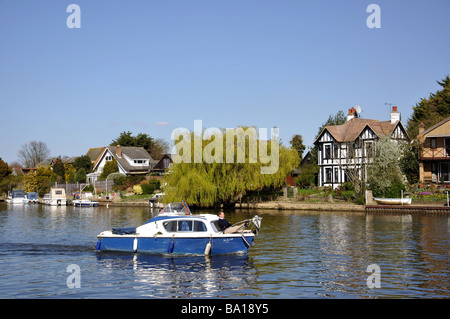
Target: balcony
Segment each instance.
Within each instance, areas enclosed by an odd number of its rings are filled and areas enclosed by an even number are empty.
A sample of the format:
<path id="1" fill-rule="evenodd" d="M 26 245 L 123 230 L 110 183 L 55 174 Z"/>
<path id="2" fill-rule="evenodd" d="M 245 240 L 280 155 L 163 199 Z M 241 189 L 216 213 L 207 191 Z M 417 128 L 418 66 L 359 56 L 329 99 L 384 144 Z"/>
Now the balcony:
<path id="1" fill-rule="evenodd" d="M 420 152 L 420 160 L 450 160 L 450 145 L 448 145 L 444 147 L 434 148 L 429 148 L 423 147 Z"/>

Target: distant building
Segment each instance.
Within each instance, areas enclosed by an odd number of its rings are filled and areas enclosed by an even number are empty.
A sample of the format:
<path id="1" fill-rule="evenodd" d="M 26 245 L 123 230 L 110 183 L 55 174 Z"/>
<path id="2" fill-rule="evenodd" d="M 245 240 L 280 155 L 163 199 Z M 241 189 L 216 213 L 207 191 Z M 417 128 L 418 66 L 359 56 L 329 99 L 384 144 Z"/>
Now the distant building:
<path id="1" fill-rule="evenodd" d="M 101 174 L 106 163 L 115 159 L 117 162 L 119 172 L 127 175 L 148 174 L 156 163 L 143 147 L 125 147 L 118 145 L 116 146 L 109 146 L 102 148 L 94 163 L 93 169 L 93 173 L 88 174 L 87 177 L 90 182 L 96 181 Z M 100 148 L 96 148 L 94 149 L 90 149 L 87 155 L 90 156 L 91 160 L 96 156 Z"/>
<path id="2" fill-rule="evenodd" d="M 409 138 L 404 127 L 401 122 L 401 117 L 395 105 L 391 112 L 389 121 L 382 121 L 370 119 L 359 118 L 355 108 L 350 108 L 345 124 L 339 125 L 326 126 L 319 135 L 314 143 L 318 148 L 318 159 L 319 171 L 318 182 L 319 186 L 330 186 L 335 188 L 348 180 L 348 170 L 356 170 L 361 178 L 366 178 L 363 168 L 367 163 L 370 156 L 376 140 L 383 136 L 389 136 L 395 140 L 409 141 Z"/>
<path id="3" fill-rule="evenodd" d="M 96 148 L 90 148 L 86 154 L 90 159 L 92 166 L 94 167 L 95 165 L 99 160 L 105 149 L 105 147 L 100 147 Z"/>
<path id="4" fill-rule="evenodd" d="M 162 174 L 168 169 L 170 165 L 173 161 L 171 157 L 171 154 L 164 154 L 162 158 L 153 166 L 152 171 L 152 172 L 156 172 Z"/>
<path id="5" fill-rule="evenodd" d="M 450 182 L 450 116 L 444 120 L 434 125 L 426 130 L 423 123 L 420 123 L 418 139 L 420 143 L 419 158 L 419 180 L 423 183 L 437 183 L 441 182 L 448 183 Z"/>

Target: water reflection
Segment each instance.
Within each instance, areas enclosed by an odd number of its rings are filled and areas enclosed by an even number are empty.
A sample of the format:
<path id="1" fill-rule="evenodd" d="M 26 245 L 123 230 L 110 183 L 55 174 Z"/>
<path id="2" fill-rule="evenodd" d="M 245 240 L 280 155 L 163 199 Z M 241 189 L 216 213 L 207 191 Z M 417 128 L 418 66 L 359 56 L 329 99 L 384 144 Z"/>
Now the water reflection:
<path id="1" fill-rule="evenodd" d="M 103 207 L 92 208 L 56 207 L 34 205 L 11 207 L 0 203 L 0 297 L 26 296 L 30 298 L 44 296 L 79 298 L 135 298 L 146 297 L 169 298 L 209 297 L 316 298 L 428 298 L 450 297 L 450 215 L 367 215 L 363 213 L 331 212 L 268 211 L 226 211 L 226 217 L 232 223 L 258 215 L 263 216 L 262 229 L 248 255 L 177 257 L 140 254 L 100 253 L 95 252 L 96 235 L 102 231 L 116 227 L 134 227 L 146 222 L 158 212 L 149 208 Z M 69 291 L 66 286 L 66 266 L 74 263 L 80 266 L 82 274 L 82 289 Z M 381 289 L 367 288 L 367 267 L 371 264 L 378 264 L 381 270 Z M 194 213 L 217 213 L 213 211 L 194 211 Z"/>
<path id="2" fill-rule="evenodd" d="M 254 288 L 257 278 L 257 273 L 252 262 L 247 255 L 205 256 L 189 256 L 177 257 L 160 255 L 138 254 L 127 254 L 106 252 L 96 254 L 100 268 L 105 270 L 101 276 L 105 278 L 112 278 L 116 272 L 122 273 L 126 270 L 128 279 L 133 279 L 127 285 L 143 297 L 183 298 L 192 297 L 226 297 L 230 292 L 235 291 L 242 295 L 250 296 L 255 294 L 246 294 L 245 291 Z"/>

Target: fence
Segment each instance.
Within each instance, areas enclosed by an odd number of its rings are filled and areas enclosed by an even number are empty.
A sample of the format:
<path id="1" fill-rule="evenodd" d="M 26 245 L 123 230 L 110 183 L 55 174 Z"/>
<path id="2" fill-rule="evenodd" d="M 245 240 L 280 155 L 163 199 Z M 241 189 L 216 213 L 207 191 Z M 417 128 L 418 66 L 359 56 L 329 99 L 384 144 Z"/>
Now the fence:
<path id="1" fill-rule="evenodd" d="M 90 184 L 84 183 L 66 183 L 62 184 L 57 184 L 54 186 L 60 188 L 64 188 L 67 194 L 69 194 L 80 191 L 80 189 L 83 190 L 85 186 L 90 185 Z M 112 190 L 112 189 L 114 182 L 113 180 L 106 180 L 104 181 L 96 181 L 91 184 L 98 193 L 99 192 L 100 192 L 108 190 Z"/>

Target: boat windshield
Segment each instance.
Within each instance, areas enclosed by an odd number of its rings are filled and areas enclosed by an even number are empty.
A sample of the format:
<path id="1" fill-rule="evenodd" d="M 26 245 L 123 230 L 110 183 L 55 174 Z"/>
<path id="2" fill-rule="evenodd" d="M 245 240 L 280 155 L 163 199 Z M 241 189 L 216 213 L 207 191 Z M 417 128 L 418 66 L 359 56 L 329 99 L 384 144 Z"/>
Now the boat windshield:
<path id="1" fill-rule="evenodd" d="M 31 193 L 27 193 L 27 199 L 37 199 L 38 197 L 37 193 L 33 192 L 29 192 Z"/>
<path id="2" fill-rule="evenodd" d="M 183 201 L 181 202 L 177 202 L 171 203 L 167 205 L 161 210 L 159 214 L 162 215 L 191 215 L 191 212 L 187 204 Z"/>
<path id="3" fill-rule="evenodd" d="M 16 190 L 18 191 L 12 191 L 12 198 L 21 198 L 25 197 L 25 192 L 21 190 Z"/>

